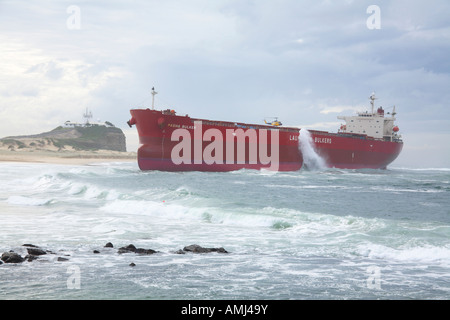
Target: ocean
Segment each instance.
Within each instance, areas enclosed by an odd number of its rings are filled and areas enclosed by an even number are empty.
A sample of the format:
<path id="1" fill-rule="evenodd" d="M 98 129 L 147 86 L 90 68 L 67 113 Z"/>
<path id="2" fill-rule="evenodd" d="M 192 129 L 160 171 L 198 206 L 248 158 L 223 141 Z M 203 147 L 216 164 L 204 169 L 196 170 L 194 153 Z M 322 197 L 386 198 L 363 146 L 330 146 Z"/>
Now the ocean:
<path id="1" fill-rule="evenodd" d="M 28 250 L 22 244 L 32 244 L 48 252 L 34 260 L 16 264 L 4 263 L 0 265 L 0 299 L 107 299 L 216 300 L 226 299 L 277 300 L 412 299 L 450 299 L 450 169 L 420 169 L 391 167 L 386 170 L 303 169 L 297 172 L 277 172 L 246 170 L 225 173 L 140 171 L 135 162 L 111 162 L 80 166 L 37 163 L 2 162 L 0 168 L 0 254 L 12 250 L 24 257 Z M 179 250 L 193 244 L 208 248 L 223 248 L 228 252 L 192 253 L 179 254 Z M 141 248 L 157 250 L 155 254 L 118 253 L 118 248 L 130 245 Z M 104 248 L 109 241 L 114 248 Z"/>

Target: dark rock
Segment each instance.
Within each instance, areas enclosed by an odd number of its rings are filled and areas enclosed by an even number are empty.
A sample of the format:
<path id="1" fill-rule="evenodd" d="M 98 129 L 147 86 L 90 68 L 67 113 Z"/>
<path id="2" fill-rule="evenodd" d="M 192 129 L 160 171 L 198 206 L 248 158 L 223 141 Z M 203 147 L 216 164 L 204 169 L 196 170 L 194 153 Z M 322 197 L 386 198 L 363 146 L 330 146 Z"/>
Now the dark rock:
<path id="1" fill-rule="evenodd" d="M 212 248 L 210 249 L 214 252 L 223 253 L 228 253 L 228 251 L 227 251 L 222 247 L 218 248 Z"/>
<path id="2" fill-rule="evenodd" d="M 189 252 L 200 253 L 206 253 L 211 251 L 198 245 L 194 244 L 194 245 L 185 246 L 183 249 L 183 251 Z"/>
<path id="3" fill-rule="evenodd" d="M 28 254 L 24 259 L 29 262 L 33 261 L 34 260 L 38 259 L 38 256 L 36 255 L 32 255 Z"/>
<path id="4" fill-rule="evenodd" d="M 223 247 L 217 248 L 205 248 L 195 244 L 191 245 L 190 245 L 183 248 L 183 251 L 197 253 L 206 253 L 215 252 L 224 253 L 228 253 Z"/>
<path id="5" fill-rule="evenodd" d="M 137 248 L 135 252 L 135 253 L 142 254 L 150 255 L 151 254 L 157 253 L 157 251 L 150 249 Z"/>
<path id="6" fill-rule="evenodd" d="M 181 249 L 180 249 L 176 251 L 175 250 L 175 254 L 185 254 L 186 252 Z"/>
<path id="7" fill-rule="evenodd" d="M 120 254 L 125 253 L 129 253 L 131 252 L 139 254 L 146 254 L 148 255 L 153 254 L 158 252 L 152 249 L 137 248 L 132 244 L 131 244 L 126 247 L 123 247 L 119 248 L 118 253 Z"/>
<path id="8" fill-rule="evenodd" d="M 97 250 L 93 250 L 94 255 L 95 254 L 99 254 L 101 252 Z"/>
<path id="9" fill-rule="evenodd" d="M 132 267 L 136 266 L 133 262 L 128 265 Z"/>
<path id="10" fill-rule="evenodd" d="M 67 261 L 70 259 L 67 258 L 59 257 L 58 256 L 57 261 L 64 262 L 62 261 Z"/>
<path id="11" fill-rule="evenodd" d="M 136 247 L 132 244 L 131 244 L 126 247 L 124 248 L 127 250 L 134 252 L 136 251 Z"/>
<path id="12" fill-rule="evenodd" d="M 1 259 L 4 263 L 21 263 L 26 260 L 18 254 L 13 252 L 6 252 L 2 254 Z"/>
<path id="13" fill-rule="evenodd" d="M 109 243 L 106 243 L 104 247 L 107 248 L 113 248 L 113 244 L 111 242 L 107 242 Z"/>
<path id="14" fill-rule="evenodd" d="M 29 255 L 33 255 L 35 256 L 48 254 L 43 250 L 38 248 L 32 247 L 34 248 L 27 248 L 27 251 Z"/>
<path id="15" fill-rule="evenodd" d="M 32 244 L 24 244 L 21 246 L 36 248 L 37 248 L 39 247 Z"/>
<path id="16" fill-rule="evenodd" d="M 124 253 L 134 252 L 136 251 L 136 247 L 132 244 L 128 245 L 127 247 L 123 247 L 119 248 L 118 252 L 119 254 Z"/>

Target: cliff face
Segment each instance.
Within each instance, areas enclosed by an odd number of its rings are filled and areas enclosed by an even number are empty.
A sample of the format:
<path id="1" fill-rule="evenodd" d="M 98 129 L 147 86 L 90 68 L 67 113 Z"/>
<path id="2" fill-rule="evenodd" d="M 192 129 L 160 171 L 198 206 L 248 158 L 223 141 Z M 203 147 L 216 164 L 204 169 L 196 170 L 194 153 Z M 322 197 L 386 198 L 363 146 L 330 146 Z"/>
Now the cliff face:
<path id="1" fill-rule="evenodd" d="M 121 129 L 114 127 L 99 125 L 90 125 L 92 126 L 58 127 L 51 131 L 35 135 L 9 137 L 0 139 L 0 146 L 10 150 L 27 149 L 59 151 L 65 150 L 68 151 L 81 151 L 104 150 L 108 150 L 126 152 L 126 139 Z"/>

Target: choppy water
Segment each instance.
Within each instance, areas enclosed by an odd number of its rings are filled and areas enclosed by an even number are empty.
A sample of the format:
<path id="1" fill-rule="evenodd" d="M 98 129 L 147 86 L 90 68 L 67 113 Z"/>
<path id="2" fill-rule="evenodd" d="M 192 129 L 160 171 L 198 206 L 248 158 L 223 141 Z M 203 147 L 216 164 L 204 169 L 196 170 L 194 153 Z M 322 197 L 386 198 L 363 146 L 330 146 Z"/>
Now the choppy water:
<path id="1" fill-rule="evenodd" d="M 0 163 L 0 253 L 11 250 L 27 255 L 23 243 L 31 243 L 53 252 L 31 262 L 0 265 L 0 299 L 449 299 L 450 292 L 450 169 L 338 170 L 334 169 L 285 173 L 245 170 L 227 173 L 186 172 L 182 173 L 141 172 L 135 163 L 108 163 L 84 166 L 14 163 Z M 102 248 L 109 241 L 117 248 L 131 244 L 160 251 L 154 255 L 118 254 L 116 249 Z M 173 253 L 191 243 L 207 247 L 223 247 L 230 253 L 186 254 Z M 65 256 L 69 261 L 56 261 L 59 256 Z"/>

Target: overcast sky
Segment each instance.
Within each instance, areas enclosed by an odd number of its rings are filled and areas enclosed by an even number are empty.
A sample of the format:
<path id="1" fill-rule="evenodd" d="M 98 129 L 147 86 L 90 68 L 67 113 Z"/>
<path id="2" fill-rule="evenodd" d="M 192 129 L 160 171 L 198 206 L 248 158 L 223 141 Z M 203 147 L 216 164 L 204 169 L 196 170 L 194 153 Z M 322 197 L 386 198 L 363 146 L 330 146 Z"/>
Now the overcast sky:
<path id="1" fill-rule="evenodd" d="M 80 121 L 87 106 L 97 120 L 108 120 L 125 131 L 129 150 L 134 152 L 139 144 L 135 128 L 129 129 L 125 122 L 130 118 L 129 108 L 151 107 L 151 87 L 156 86 L 156 108 L 170 108 L 193 117 L 257 123 L 268 117 L 277 117 L 286 125 L 303 127 L 336 132 L 340 122 L 337 115 L 349 115 L 369 109 L 369 96 L 374 91 L 378 97 L 377 104 L 389 110 L 396 105 L 397 122 L 405 143 L 404 150 L 393 166 L 450 167 L 450 0 L 334 1 L 267 0 L 105 1 L 0 1 L 0 137 L 38 133 L 52 129 L 68 120 Z M 379 16 L 370 8 L 379 7 Z"/>

